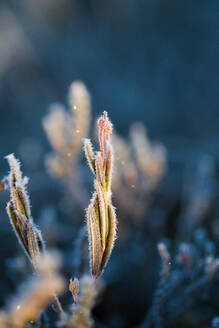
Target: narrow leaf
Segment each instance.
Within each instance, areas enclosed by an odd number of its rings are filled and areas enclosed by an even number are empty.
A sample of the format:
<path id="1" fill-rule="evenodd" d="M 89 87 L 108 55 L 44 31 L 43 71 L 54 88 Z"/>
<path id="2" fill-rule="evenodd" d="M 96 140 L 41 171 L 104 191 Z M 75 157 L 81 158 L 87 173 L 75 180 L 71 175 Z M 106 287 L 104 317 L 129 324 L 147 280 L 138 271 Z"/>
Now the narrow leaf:
<path id="1" fill-rule="evenodd" d="M 95 213 L 94 209 L 92 205 L 91 204 L 88 208 L 87 213 L 87 220 L 89 236 L 90 256 L 90 261 L 92 274 L 94 278 L 97 278 L 99 275 L 100 260 L 101 252 L 101 240 L 100 235 L 99 226 Z"/>
<path id="2" fill-rule="evenodd" d="M 26 223 L 25 221 L 25 217 L 19 216 L 18 217 L 18 213 L 13 209 L 13 206 L 11 202 L 10 201 L 7 205 L 7 212 L 10 219 L 11 224 L 20 243 L 24 249 L 28 256 L 30 256 L 30 252 L 29 251 L 27 242 L 26 238 L 25 227 Z"/>
<path id="3" fill-rule="evenodd" d="M 109 228 L 108 234 L 105 251 L 104 252 L 101 263 L 101 269 L 102 271 L 107 262 L 111 254 L 114 244 L 114 242 L 116 238 L 116 217 L 115 210 L 111 204 L 110 204 L 108 208 L 108 212 Z"/>

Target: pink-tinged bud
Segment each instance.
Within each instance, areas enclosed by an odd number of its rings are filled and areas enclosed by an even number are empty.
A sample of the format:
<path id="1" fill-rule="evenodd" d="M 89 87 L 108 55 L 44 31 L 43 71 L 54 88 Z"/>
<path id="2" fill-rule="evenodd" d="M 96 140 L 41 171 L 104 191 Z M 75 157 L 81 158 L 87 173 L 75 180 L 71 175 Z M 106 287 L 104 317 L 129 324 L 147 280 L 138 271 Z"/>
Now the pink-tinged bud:
<path id="1" fill-rule="evenodd" d="M 104 112 L 98 121 L 99 132 L 100 152 L 96 152 L 96 156 L 90 155 L 91 151 L 86 146 L 88 146 L 88 142 L 85 143 L 85 152 L 89 162 L 91 169 L 95 174 L 96 178 L 94 182 L 95 191 L 92 199 L 87 211 L 87 222 L 90 250 L 90 258 L 91 270 L 93 278 L 96 279 L 101 275 L 106 264 L 111 254 L 116 236 L 116 217 L 115 210 L 111 203 L 111 185 L 113 161 L 113 150 L 110 141 L 110 136 L 112 132 L 112 125 L 107 116 L 107 112 Z"/>
<path id="2" fill-rule="evenodd" d="M 104 162 L 104 140 L 108 143 L 110 139 L 110 136 L 112 132 L 112 124 L 109 119 L 106 111 L 104 111 L 102 116 L 98 119 L 99 135 L 100 150 L 101 150 L 102 159 Z"/>

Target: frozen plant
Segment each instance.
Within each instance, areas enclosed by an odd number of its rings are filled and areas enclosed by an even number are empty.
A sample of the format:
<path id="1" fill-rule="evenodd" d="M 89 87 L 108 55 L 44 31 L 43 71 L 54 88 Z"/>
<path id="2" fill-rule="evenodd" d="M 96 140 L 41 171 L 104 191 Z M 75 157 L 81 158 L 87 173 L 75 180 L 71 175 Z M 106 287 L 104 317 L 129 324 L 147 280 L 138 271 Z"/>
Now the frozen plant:
<path id="1" fill-rule="evenodd" d="M 23 176 L 20 168 L 20 164 L 13 154 L 11 154 L 6 157 L 8 161 L 10 167 L 10 171 L 9 175 L 8 180 L 10 191 L 11 200 L 7 203 L 7 212 L 10 219 L 11 224 L 14 230 L 19 241 L 33 266 L 34 270 L 40 274 L 38 265 L 40 257 L 44 254 L 45 250 L 44 242 L 40 230 L 36 226 L 31 215 L 30 203 L 28 194 L 26 188 L 28 182 L 28 178 Z M 60 312 L 63 312 L 62 307 L 54 291 L 53 295 L 57 306 Z"/>
<path id="2" fill-rule="evenodd" d="M 95 190 L 89 206 L 87 210 L 87 223 L 89 239 L 90 255 L 90 261 L 92 276 L 96 279 L 101 275 L 106 264 L 110 256 L 114 243 L 116 235 L 116 217 L 115 210 L 112 204 L 111 199 L 112 170 L 113 168 L 113 151 L 110 138 L 112 131 L 112 125 L 109 119 L 106 110 L 98 120 L 99 138 L 100 151 L 93 153 L 92 145 L 89 139 L 84 139 L 84 150 L 91 170 L 95 176 L 94 184 Z"/>
<path id="3" fill-rule="evenodd" d="M 11 199 L 7 205 L 7 211 L 13 228 L 18 238 L 18 239 L 32 263 L 35 269 L 37 270 L 37 266 L 36 264 L 39 256 L 44 250 L 44 242 L 42 238 L 41 233 L 36 227 L 31 216 L 31 213 L 29 199 L 26 188 L 28 181 L 27 177 L 22 178 L 22 174 L 19 162 L 12 153 L 6 157 L 10 166 L 10 173 L 8 178 L 10 190 Z"/>

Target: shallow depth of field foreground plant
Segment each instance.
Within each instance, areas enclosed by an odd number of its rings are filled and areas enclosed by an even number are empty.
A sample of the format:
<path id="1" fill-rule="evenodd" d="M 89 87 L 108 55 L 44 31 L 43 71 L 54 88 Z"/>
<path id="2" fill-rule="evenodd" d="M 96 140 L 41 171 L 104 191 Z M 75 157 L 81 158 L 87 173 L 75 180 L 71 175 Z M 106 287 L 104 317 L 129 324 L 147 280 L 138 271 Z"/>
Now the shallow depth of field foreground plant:
<path id="1" fill-rule="evenodd" d="M 112 125 L 107 116 L 107 112 L 104 112 L 103 116 L 99 118 L 98 122 L 99 132 L 99 136 L 100 152 L 97 152 L 95 156 L 93 153 L 92 146 L 89 139 L 85 139 L 84 144 L 85 153 L 90 167 L 96 178 L 94 182 L 95 190 L 90 204 L 87 211 L 87 217 L 89 237 L 89 242 L 92 274 L 95 279 L 100 276 L 110 256 L 114 243 L 116 231 L 116 219 L 115 210 L 112 205 L 111 200 L 112 168 L 113 170 L 113 151 L 110 139 L 112 131 Z"/>
<path id="2" fill-rule="evenodd" d="M 94 324 L 90 314 L 91 310 L 94 305 L 94 301 L 97 294 L 98 285 L 95 281 L 101 274 L 105 265 L 108 260 L 112 250 L 115 238 L 116 228 L 116 220 L 115 211 L 111 203 L 111 187 L 113 160 L 113 152 L 110 140 L 110 136 L 112 132 L 112 125 L 107 115 L 107 111 L 98 119 L 100 151 L 94 155 L 90 141 L 86 138 L 84 148 L 90 166 L 96 178 L 94 184 L 96 190 L 87 211 L 87 223 L 89 240 L 91 273 L 95 280 L 88 276 L 83 276 L 79 281 L 76 277 L 74 281 L 70 280 L 69 289 L 72 294 L 74 303 L 78 303 L 68 311 L 64 312 L 63 308 L 57 296 L 63 289 L 63 278 L 53 275 L 53 271 L 48 267 L 46 271 L 42 269 L 42 262 L 47 255 L 47 251 L 39 229 L 35 225 L 31 215 L 30 202 L 26 186 L 28 182 L 28 178 L 23 176 L 20 168 L 20 164 L 13 154 L 6 156 L 10 167 L 10 171 L 9 175 L 6 179 L 10 190 L 11 199 L 7 205 L 7 212 L 12 226 L 19 242 L 23 248 L 31 263 L 37 275 L 26 287 L 26 293 L 20 296 L 9 309 L 3 312 L 0 317 L 2 327 L 24 327 L 30 322 L 40 321 L 43 326 L 43 310 L 53 301 L 61 315 L 58 322 L 59 326 L 72 327 L 90 327 Z M 56 261 L 56 256 L 54 255 L 46 261 Z"/>
<path id="3" fill-rule="evenodd" d="M 7 213 L 20 247 L 17 253 L 12 232 L 5 230 L 10 239 L 6 247 L 13 246 L 10 256 L 2 254 L 5 276 L 7 292 L 2 288 L 5 299 L 0 315 L 0 328 L 92 328 L 165 328 L 198 327 L 202 328 L 219 327 L 218 320 L 219 307 L 218 290 L 219 270 L 218 245 L 219 229 L 213 206 L 217 189 L 215 163 L 213 158 L 205 155 L 198 158 L 195 164 L 186 163 L 186 168 L 180 186 L 174 184 L 171 174 L 172 167 L 168 168 L 168 158 L 166 148 L 160 143 L 151 141 L 147 129 L 140 123 L 132 123 L 128 139 L 123 138 L 112 124 L 105 110 L 93 126 L 91 111 L 91 98 L 87 89 L 82 82 L 76 81 L 71 84 L 68 95 L 68 109 L 58 102 L 51 105 L 48 113 L 43 119 L 43 128 L 53 151 L 44 158 L 49 175 L 41 176 L 38 171 L 37 178 L 30 180 L 30 187 L 38 182 L 38 193 L 33 187 L 32 202 L 32 210 L 28 190 L 28 178 L 23 176 L 19 160 L 12 154 L 6 156 L 10 169 L 9 175 L 2 180 L 0 190 L 9 189 L 10 199 L 7 204 Z M 98 151 L 89 138 L 89 129 L 97 137 Z M 13 291 L 18 290 L 13 297 L 9 296 Z"/>

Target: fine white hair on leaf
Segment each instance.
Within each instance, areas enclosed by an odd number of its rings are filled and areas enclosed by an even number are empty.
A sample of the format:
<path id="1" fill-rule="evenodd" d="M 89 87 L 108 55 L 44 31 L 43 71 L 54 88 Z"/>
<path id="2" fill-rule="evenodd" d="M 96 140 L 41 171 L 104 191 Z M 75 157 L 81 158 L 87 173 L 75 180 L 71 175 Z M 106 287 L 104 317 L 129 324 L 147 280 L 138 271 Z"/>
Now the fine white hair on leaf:
<path id="1" fill-rule="evenodd" d="M 17 160 L 12 152 L 11 154 L 10 154 L 4 157 L 8 160 L 8 161 L 10 168 L 10 172 L 14 174 L 14 177 L 16 181 L 21 181 L 22 177 L 22 173 L 20 167 L 20 163 L 18 159 Z"/>
<path id="2" fill-rule="evenodd" d="M 111 185 L 113 161 L 113 151 L 111 141 L 112 125 L 108 117 L 107 111 L 98 119 L 99 142 L 100 151 L 97 151 L 94 159 L 92 148 L 91 150 L 90 141 L 86 139 L 84 142 L 85 146 L 84 148 L 91 170 L 95 174 L 94 185 L 95 190 L 87 211 L 87 223 L 89 240 L 90 258 L 91 271 L 94 279 L 100 277 L 111 254 L 113 248 L 116 235 L 116 226 L 117 222 L 116 217 L 115 210 L 111 203 Z"/>
<path id="3" fill-rule="evenodd" d="M 95 174 L 95 164 L 93 148 L 92 144 L 90 140 L 91 139 L 84 138 L 83 142 L 84 146 L 84 150 L 87 160 L 92 172 Z"/>

